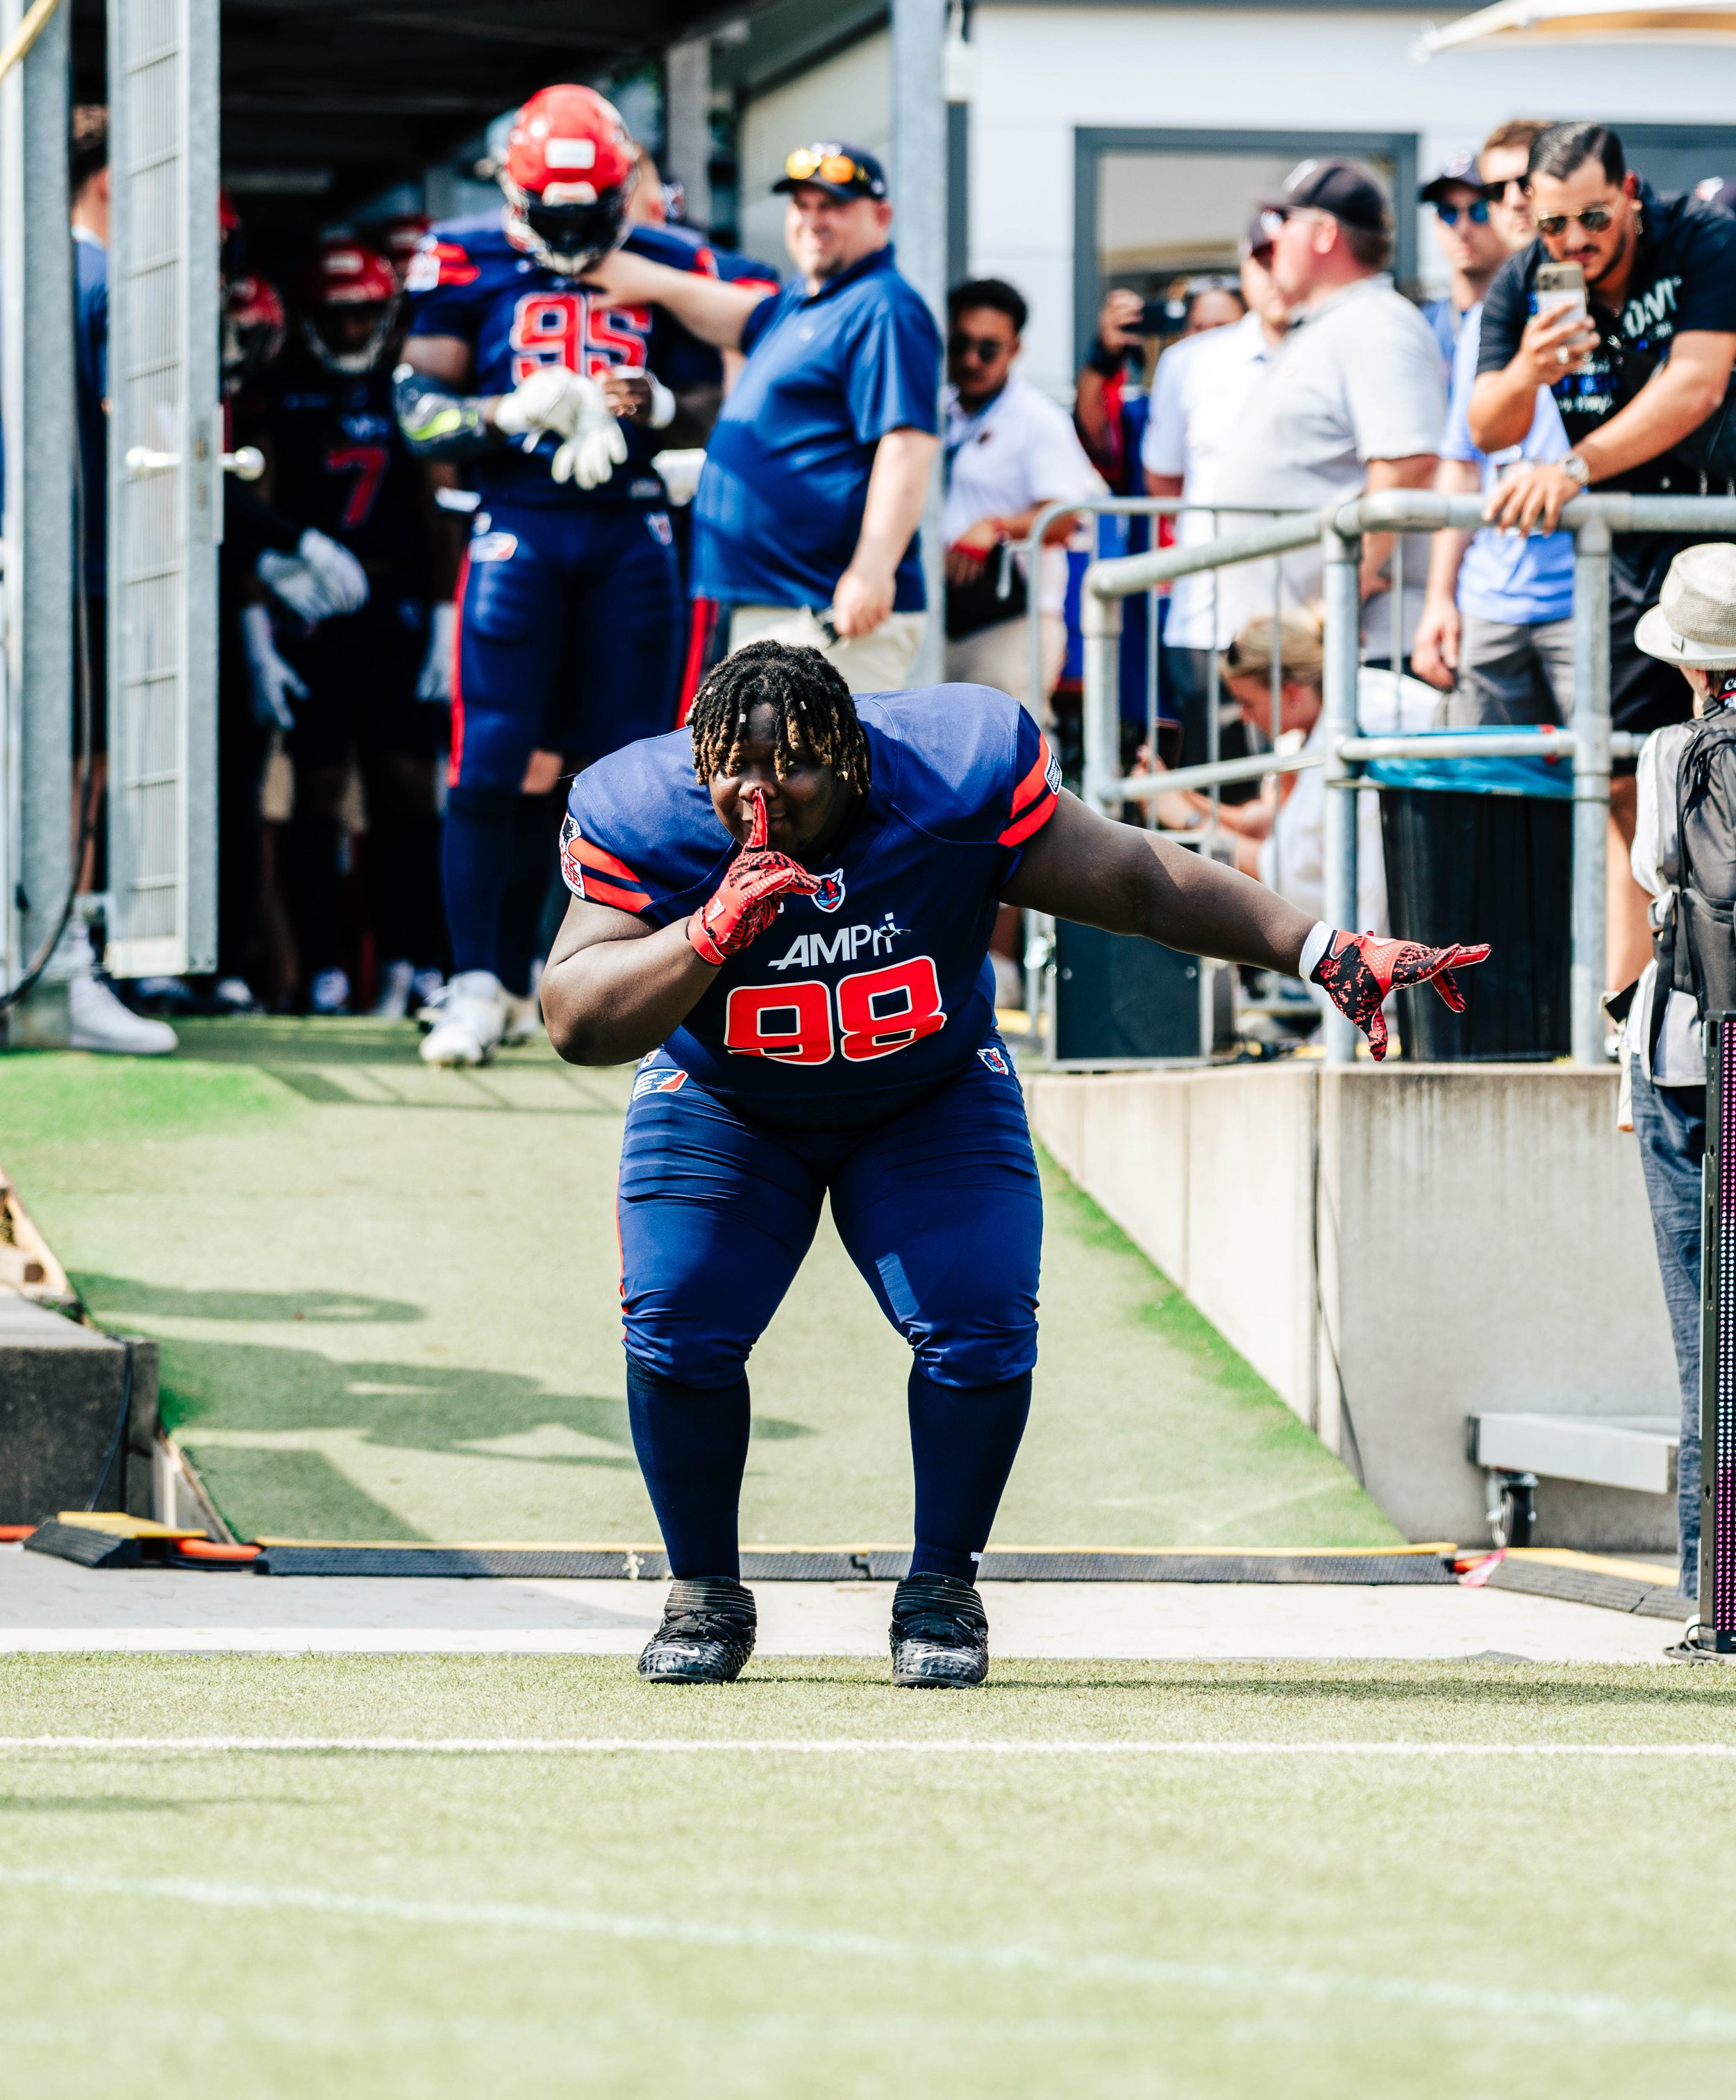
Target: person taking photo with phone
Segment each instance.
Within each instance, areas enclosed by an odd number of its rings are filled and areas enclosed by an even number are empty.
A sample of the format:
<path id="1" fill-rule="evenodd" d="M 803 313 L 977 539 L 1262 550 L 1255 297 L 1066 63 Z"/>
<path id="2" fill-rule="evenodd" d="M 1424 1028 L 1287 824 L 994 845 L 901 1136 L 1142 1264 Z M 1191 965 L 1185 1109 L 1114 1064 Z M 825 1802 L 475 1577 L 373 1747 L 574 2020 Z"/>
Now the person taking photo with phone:
<path id="1" fill-rule="evenodd" d="M 1485 513 L 1492 525 L 1528 533 L 1554 531 L 1565 504 L 1586 488 L 1651 494 L 1736 492 L 1736 435 L 1727 395 L 1736 352 L 1736 218 L 1691 195 L 1662 198 L 1628 168 L 1619 136 L 1602 123 L 1578 122 L 1553 126 L 1531 148 L 1527 179 L 1538 238 L 1499 271 L 1485 305 L 1469 420 L 1471 439 L 1487 454 L 1523 443 L 1532 426 L 1540 386 L 1553 393 L 1571 448 L 1558 461 L 1528 461 L 1498 486 Z M 1688 698 L 1681 680 L 1637 647 L 1634 630 L 1685 540 L 1673 535 L 1625 535 L 1616 541 L 1610 570 L 1611 709 L 1615 728 L 1645 733 L 1685 717 Z M 1611 872 L 1608 968 L 1612 988 L 1632 982 L 1650 954 L 1642 893 L 1624 873 L 1634 830 L 1635 791 L 1631 764 L 1618 764 L 1611 792 Z"/>

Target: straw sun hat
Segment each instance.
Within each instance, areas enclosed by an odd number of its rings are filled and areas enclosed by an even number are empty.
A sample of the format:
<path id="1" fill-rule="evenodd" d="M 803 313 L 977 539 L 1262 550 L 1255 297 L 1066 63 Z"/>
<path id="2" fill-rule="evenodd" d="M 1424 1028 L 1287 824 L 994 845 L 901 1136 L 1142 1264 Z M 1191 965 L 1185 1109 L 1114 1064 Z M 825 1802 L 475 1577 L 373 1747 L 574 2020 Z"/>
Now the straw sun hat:
<path id="1" fill-rule="evenodd" d="M 1661 588 L 1658 603 L 1645 611 L 1636 628 L 1635 640 L 1639 649 L 1659 660 L 1681 666 L 1710 668 L 1736 667 L 1736 545 L 1712 542 L 1685 549 L 1674 558 Z"/>

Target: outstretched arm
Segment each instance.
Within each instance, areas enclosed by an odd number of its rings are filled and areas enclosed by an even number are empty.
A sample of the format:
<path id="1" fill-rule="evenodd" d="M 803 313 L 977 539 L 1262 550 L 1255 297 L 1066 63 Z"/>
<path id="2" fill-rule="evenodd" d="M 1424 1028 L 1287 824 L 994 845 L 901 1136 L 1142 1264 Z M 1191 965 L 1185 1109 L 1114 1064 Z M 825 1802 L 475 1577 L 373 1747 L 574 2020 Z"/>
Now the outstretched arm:
<path id="1" fill-rule="evenodd" d="M 1381 1007 L 1391 990 L 1432 982 L 1450 1008 L 1462 1012 L 1465 1002 L 1453 971 L 1486 959 L 1487 946 L 1432 947 L 1346 930 L 1322 931 L 1311 943 L 1315 924 L 1262 885 L 1192 852 L 1099 816 L 1064 792 L 1051 818 L 1033 839 L 1002 895 L 1003 901 L 1107 930 L 1148 938 L 1181 951 L 1299 976 L 1306 947 L 1310 976 L 1368 1037 L 1375 1059 L 1385 1057 L 1387 1032 Z"/>
<path id="2" fill-rule="evenodd" d="M 1127 825 L 1110 822 L 1064 791 L 1053 815 L 1028 846 L 1002 901 L 1073 921 L 1154 940 L 1179 950 L 1297 975 L 1302 950 L 1313 922 L 1270 889 L 1202 855 Z"/>

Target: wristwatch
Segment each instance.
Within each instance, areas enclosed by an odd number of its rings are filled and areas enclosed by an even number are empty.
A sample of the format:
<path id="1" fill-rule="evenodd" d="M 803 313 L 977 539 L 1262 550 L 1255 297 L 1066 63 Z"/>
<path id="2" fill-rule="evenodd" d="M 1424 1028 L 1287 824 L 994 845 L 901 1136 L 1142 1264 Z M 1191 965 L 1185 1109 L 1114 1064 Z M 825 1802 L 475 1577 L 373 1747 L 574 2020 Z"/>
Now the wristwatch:
<path id="1" fill-rule="evenodd" d="M 1570 451 L 1559 462 L 1561 468 L 1583 489 L 1588 488 L 1591 481 L 1591 472 L 1587 464 L 1576 452 Z"/>

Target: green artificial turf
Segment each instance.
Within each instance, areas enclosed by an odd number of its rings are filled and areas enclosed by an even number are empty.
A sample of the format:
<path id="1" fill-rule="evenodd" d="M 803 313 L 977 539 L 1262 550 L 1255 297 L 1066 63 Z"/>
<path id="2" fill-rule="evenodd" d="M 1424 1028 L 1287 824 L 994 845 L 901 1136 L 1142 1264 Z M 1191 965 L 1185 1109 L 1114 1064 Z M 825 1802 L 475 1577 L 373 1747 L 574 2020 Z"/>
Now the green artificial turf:
<path id="1" fill-rule="evenodd" d="M 1310 1741 L 1736 1745 L 1736 1683 L 1726 1673 L 1463 1665 L 1009 1664 L 977 1695 L 895 1694 L 871 1664 L 763 1662 L 735 1688 L 679 1691 L 640 1684 L 625 1661 L 567 1659 L 196 1660 L 107 1657 L 0 1661 L 5 1734 L 697 1737 L 693 1749 L 518 1754 L 0 1749 L 0 2054 L 9 2091 L 39 2096 L 236 2091 L 270 2100 L 468 2100 L 475 2093 L 656 2093 L 661 2100 L 1011 2100 L 1096 2093 L 1195 2100 L 1454 2100 L 1483 2091 L 1571 2100 L 1724 2090 L 1736 2066 L 1736 1983 L 1730 1972 L 1736 1759 L 1235 1755 L 1222 1745 Z M 1177 1740 L 1209 1746 L 1180 1757 L 925 1754 L 930 1740 Z M 804 1754 L 778 1744 L 895 1736 L 919 1747 L 875 1754 Z"/>
<path id="2" fill-rule="evenodd" d="M 647 1541 L 656 1536 L 627 1435 L 612 1191 L 627 1075 L 564 1067 L 542 1043 L 469 1074 L 423 1067 L 408 1026 L 356 1021 L 232 1021 L 187 1025 L 180 1056 L 156 1062 L 36 1053 L 0 1057 L 0 1157 L 100 1321 L 161 1339 L 165 1412 L 240 1533 L 358 1538 Z M 1042 1347 L 1031 1426 L 997 1527 L 998 1542 L 1027 1545 L 1370 1545 L 1398 1536 L 1346 1473 L 1187 1303 L 1060 1174 L 1048 1167 Z M 883 1321 L 828 1224 L 754 1360 L 755 1434 L 743 1503 L 743 1538 L 773 1543 L 897 1542 L 910 1536 L 905 1345 Z"/>

